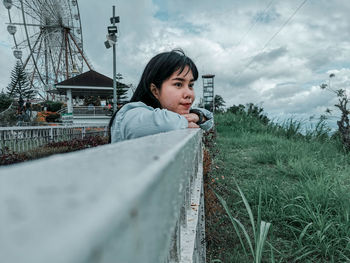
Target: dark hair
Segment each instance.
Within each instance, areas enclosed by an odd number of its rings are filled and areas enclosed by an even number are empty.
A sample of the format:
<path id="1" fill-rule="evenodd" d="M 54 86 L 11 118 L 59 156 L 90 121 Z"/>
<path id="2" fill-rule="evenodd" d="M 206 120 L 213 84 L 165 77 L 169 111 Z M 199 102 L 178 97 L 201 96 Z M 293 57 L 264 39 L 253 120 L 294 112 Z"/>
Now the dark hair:
<path id="1" fill-rule="evenodd" d="M 150 89 L 151 84 L 155 84 L 156 88 L 160 90 L 163 82 L 169 78 L 173 73 L 179 70 L 181 74 L 187 65 L 189 67 L 188 71 L 192 72 L 194 80 L 198 80 L 198 71 L 196 66 L 192 60 L 184 54 L 184 52 L 180 49 L 176 49 L 169 52 L 164 52 L 159 54 L 155 56 L 149 61 L 144 70 L 139 83 L 130 101 L 131 102 L 136 102 L 140 101 L 151 107 L 156 108 L 161 108 L 160 102 L 158 100 L 153 94 Z M 111 126 L 112 126 L 117 112 L 115 112 L 111 118 L 108 126 L 109 142 L 111 142 Z"/>

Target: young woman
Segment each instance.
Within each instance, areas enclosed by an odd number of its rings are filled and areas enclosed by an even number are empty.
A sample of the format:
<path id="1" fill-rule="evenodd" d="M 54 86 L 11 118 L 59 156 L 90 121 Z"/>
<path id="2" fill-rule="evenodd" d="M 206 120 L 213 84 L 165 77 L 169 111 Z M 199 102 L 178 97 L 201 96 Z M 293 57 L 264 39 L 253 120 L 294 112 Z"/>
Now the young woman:
<path id="1" fill-rule="evenodd" d="M 172 50 L 174 51 L 161 53 L 152 58 L 146 66 L 142 75 L 140 82 L 129 103 L 125 104 L 119 111 L 113 115 L 109 123 L 110 139 L 112 143 L 168 131 L 189 128 L 201 128 L 207 131 L 211 129 L 213 125 L 213 114 L 207 110 L 199 108 L 191 109 L 195 97 L 193 85 L 198 78 L 198 71 L 193 61 L 189 58 L 180 50 Z"/>

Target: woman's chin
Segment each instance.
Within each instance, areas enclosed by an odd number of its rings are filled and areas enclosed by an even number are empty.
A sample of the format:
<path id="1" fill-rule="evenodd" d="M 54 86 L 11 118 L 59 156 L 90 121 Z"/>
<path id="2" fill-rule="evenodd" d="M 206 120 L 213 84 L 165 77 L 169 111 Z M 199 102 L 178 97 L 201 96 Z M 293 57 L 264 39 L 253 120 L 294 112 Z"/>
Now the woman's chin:
<path id="1" fill-rule="evenodd" d="M 189 110 L 190 112 L 189 108 L 188 110 L 182 109 L 175 112 L 181 115 L 188 114 L 189 114 Z"/>

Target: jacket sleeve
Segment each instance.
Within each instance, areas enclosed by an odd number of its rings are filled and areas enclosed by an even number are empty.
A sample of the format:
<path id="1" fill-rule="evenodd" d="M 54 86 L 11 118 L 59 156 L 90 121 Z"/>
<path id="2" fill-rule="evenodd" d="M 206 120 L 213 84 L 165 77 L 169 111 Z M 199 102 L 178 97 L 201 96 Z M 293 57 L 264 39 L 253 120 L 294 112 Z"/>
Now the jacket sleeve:
<path id="1" fill-rule="evenodd" d="M 213 113 L 203 108 L 194 108 L 192 109 L 200 110 L 203 114 L 207 120 L 207 121 L 200 125 L 199 125 L 203 130 L 208 131 L 213 128 L 214 124 L 214 120 Z"/>
<path id="2" fill-rule="evenodd" d="M 188 128 L 188 122 L 186 118 L 176 113 L 169 111 L 165 109 L 151 109 L 140 107 L 129 110 L 126 112 L 120 124 L 120 129 L 123 139 L 130 139 L 174 130 L 183 129 Z"/>

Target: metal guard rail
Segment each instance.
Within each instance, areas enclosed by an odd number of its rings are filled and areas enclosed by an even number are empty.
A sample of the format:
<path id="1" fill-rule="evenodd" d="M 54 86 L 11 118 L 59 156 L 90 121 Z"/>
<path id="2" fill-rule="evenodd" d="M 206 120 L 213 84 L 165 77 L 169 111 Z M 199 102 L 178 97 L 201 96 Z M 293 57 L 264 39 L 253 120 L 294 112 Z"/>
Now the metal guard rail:
<path id="1" fill-rule="evenodd" d="M 2 151 L 6 147 L 13 151 L 17 152 L 21 152 L 33 149 L 41 146 L 51 142 L 55 142 L 59 141 L 70 140 L 77 138 L 83 138 L 87 136 L 94 136 L 98 135 L 103 136 L 107 136 L 107 125 L 103 124 L 99 125 L 100 124 L 90 125 L 48 126 L 44 126 L 6 127 L 0 127 L 0 148 Z"/>

